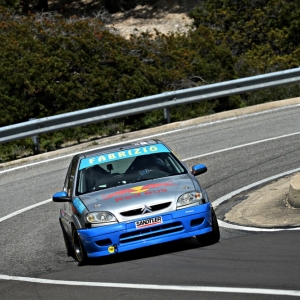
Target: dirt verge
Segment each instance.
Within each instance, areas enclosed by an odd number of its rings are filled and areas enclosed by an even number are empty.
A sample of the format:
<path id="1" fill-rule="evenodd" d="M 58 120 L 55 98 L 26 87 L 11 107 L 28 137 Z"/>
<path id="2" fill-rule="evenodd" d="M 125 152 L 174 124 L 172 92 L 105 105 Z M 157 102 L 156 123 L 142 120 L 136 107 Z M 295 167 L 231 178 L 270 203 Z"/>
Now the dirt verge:
<path id="1" fill-rule="evenodd" d="M 164 34 L 167 34 L 171 32 L 183 33 L 188 31 L 192 22 L 188 15 L 195 7 L 200 6 L 203 2 L 203 0 L 157 0 L 150 1 L 148 5 L 138 5 L 131 9 L 113 14 L 109 14 L 107 10 L 101 5 L 101 1 L 91 0 L 83 0 L 79 1 L 75 0 L 53 0 L 49 2 L 49 11 L 56 11 L 66 16 L 70 16 L 74 15 L 81 16 L 95 16 L 100 18 L 106 25 L 117 33 L 127 38 L 132 34 L 138 34 L 145 32 L 154 33 L 156 30 Z"/>
<path id="2" fill-rule="evenodd" d="M 167 34 L 171 32 L 182 33 L 187 32 L 192 24 L 192 19 L 188 17 L 188 13 L 192 11 L 194 7 L 200 6 L 203 0 L 188 0 L 190 1 L 172 0 L 170 1 L 162 0 L 157 2 L 153 5 L 139 5 L 129 11 L 117 13 L 111 15 L 111 23 L 109 27 L 113 28 L 123 36 L 127 38 L 132 34 L 138 34 L 145 32 L 154 33 L 156 30 L 164 34 Z"/>

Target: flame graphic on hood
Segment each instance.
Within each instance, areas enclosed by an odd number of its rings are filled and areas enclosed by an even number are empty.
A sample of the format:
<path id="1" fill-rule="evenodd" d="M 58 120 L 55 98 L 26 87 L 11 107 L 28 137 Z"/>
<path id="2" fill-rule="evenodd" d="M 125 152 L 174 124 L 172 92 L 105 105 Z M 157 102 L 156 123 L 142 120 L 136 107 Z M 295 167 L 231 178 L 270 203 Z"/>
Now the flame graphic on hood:
<path id="1" fill-rule="evenodd" d="M 137 194 L 139 193 L 148 191 L 148 190 L 153 188 L 171 186 L 175 186 L 175 185 L 172 181 L 168 181 L 168 182 L 152 184 L 148 184 L 143 186 L 137 186 L 130 188 L 118 191 L 110 194 L 102 195 L 102 199 L 105 200 L 109 199 L 113 197 L 123 195 L 128 193 L 131 194 Z"/>

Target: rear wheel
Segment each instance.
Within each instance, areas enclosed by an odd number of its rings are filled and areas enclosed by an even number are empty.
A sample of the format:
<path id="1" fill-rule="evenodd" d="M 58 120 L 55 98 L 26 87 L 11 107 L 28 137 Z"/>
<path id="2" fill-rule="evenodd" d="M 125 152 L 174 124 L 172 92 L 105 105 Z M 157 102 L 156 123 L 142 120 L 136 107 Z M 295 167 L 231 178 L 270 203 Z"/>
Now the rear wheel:
<path id="1" fill-rule="evenodd" d="M 212 231 L 203 235 L 200 235 L 196 236 L 197 239 L 201 246 L 206 246 L 211 245 L 217 243 L 220 239 L 220 234 L 219 227 L 216 215 L 213 209 L 212 211 Z"/>
<path id="2" fill-rule="evenodd" d="M 78 265 L 84 265 L 87 263 L 88 259 L 87 254 L 82 243 L 78 234 L 76 230 L 74 228 L 72 234 L 72 235 L 74 250 L 75 257 L 78 262 Z"/>

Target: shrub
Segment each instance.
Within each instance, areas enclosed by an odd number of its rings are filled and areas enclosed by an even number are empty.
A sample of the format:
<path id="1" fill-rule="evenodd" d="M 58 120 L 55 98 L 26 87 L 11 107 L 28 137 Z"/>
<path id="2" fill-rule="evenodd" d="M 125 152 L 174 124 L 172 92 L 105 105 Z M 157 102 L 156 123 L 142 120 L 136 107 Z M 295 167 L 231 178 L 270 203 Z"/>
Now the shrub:
<path id="1" fill-rule="evenodd" d="M 139 36 L 132 35 L 128 41 L 106 28 L 98 17 L 79 17 L 65 18 L 53 12 L 22 15 L 0 6 L 0 126 L 4 126 L 27 121 L 31 118 L 40 118 L 161 93 L 291 68 L 299 65 L 300 3 L 280 0 L 248 1 L 227 0 L 224 6 L 224 1 L 208 0 L 190 14 L 194 19 L 194 28 L 185 34 L 175 34 L 165 35 L 158 32 L 154 34 L 146 33 Z M 92 136 L 99 136 L 157 126 L 165 123 L 162 109 L 129 117 L 93 124 L 40 135 L 41 151 L 54 150 L 73 140 L 80 142 Z M 275 100 L 288 95 L 292 97 L 299 94 L 299 84 L 287 87 L 283 87 L 170 108 L 171 121 L 179 121 L 229 109 Z M 32 147 L 26 140 L 0 145 L 0 156 L 3 161 L 30 152 Z"/>

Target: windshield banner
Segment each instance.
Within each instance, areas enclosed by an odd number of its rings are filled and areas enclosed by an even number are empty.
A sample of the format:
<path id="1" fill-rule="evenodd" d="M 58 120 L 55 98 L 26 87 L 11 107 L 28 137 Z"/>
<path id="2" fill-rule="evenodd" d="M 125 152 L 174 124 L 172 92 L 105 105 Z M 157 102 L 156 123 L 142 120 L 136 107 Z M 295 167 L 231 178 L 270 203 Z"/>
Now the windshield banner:
<path id="1" fill-rule="evenodd" d="M 111 153 L 104 153 L 98 156 L 87 158 L 82 159 L 80 163 L 80 170 L 91 166 L 96 165 L 101 163 L 110 162 L 126 158 L 140 156 L 144 155 L 157 153 L 170 152 L 168 148 L 161 144 L 158 144 L 154 145 L 150 145 L 137 148 L 129 149 Z"/>

